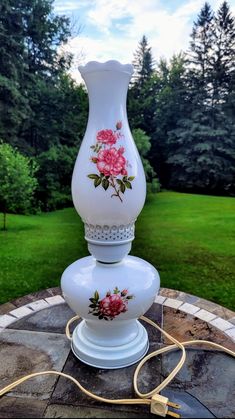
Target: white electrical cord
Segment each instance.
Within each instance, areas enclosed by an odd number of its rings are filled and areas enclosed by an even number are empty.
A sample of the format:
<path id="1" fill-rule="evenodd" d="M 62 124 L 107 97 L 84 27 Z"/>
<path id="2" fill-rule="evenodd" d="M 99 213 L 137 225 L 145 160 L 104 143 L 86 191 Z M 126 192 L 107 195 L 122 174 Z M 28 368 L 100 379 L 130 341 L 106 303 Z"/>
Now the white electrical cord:
<path id="1" fill-rule="evenodd" d="M 180 342 L 178 341 L 163 330 L 154 322 L 146 317 L 142 316 L 139 318 L 146 322 L 158 330 L 170 340 L 173 344 L 154 351 L 142 359 L 136 368 L 133 379 L 133 382 L 135 393 L 140 397 L 136 399 L 109 399 L 102 397 L 96 395 L 83 387 L 78 380 L 67 374 L 55 371 L 49 371 L 34 373 L 21 378 L 0 390 L 0 397 L 22 383 L 32 378 L 43 375 L 47 375 L 49 374 L 62 376 L 74 382 L 80 390 L 88 396 L 98 401 L 106 403 L 117 404 L 146 404 L 151 406 L 151 412 L 158 415 L 163 416 L 169 415 L 178 418 L 181 416 L 169 410 L 167 406 L 171 406 L 177 409 L 181 407 L 179 405 L 169 402 L 168 399 L 158 394 L 172 381 L 172 380 L 180 370 L 184 364 L 186 357 L 185 347 L 199 344 L 203 344 L 211 346 L 216 349 L 224 352 L 234 357 L 235 357 L 235 352 L 220 345 L 209 341 L 199 340 Z M 141 393 L 138 388 L 138 376 L 143 365 L 150 359 L 158 355 L 175 350 L 175 349 L 179 349 L 183 352 L 181 358 L 177 365 L 165 380 L 159 385 L 151 391 L 147 393 Z M 80 316 L 75 316 L 69 320 L 66 326 L 66 335 L 69 340 L 72 340 L 69 327 L 74 321 L 79 320 Z"/>

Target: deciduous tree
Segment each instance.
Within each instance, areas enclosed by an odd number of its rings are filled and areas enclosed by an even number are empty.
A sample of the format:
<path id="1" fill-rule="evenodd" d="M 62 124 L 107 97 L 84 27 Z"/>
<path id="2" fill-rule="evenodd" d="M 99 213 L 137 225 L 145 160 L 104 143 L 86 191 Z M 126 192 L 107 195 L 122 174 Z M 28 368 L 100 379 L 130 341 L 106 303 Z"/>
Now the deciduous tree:
<path id="1" fill-rule="evenodd" d="M 10 145 L 2 142 L 0 144 L 0 209 L 3 214 L 3 229 L 6 230 L 6 216 L 7 212 L 17 212 L 24 213 L 31 209 L 30 208 L 34 193 L 37 185 L 37 181 L 35 175 L 37 167 L 34 161 L 22 155 L 14 148 Z"/>

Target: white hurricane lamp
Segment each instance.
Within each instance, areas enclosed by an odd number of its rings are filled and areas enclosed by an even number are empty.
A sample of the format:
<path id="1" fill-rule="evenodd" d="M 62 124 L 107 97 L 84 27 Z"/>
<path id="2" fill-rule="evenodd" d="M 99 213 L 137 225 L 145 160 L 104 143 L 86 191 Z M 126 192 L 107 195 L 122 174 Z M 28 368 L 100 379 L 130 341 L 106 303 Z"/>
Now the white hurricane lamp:
<path id="1" fill-rule="evenodd" d="M 127 256 L 131 248 L 131 243 L 134 238 L 134 223 L 144 204 L 146 193 L 146 183 L 143 167 L 129 127 L 126 110 L 126 99 L 129 81 L 133 72 L 132 66 L 128 64 L 124 65 L 112 60 L 105 63 L 91 62 L 79 69 L 88 89 L 89 101 L 89 116 L 86 132 L 75 165 L 72 180 L 72 194 L 74 205 L 85 225 L 85 236 L 91 256 L 77 260 L 64 271 L 61 283 L 63 294 L 70 307 L 84 319 L 73 332 L 72 348 L 77 358 L 90 365 L 103 368 L 119 368 L 135 363 L 144 356 L 148 349 L 148 338 L 146 330 L 137 319 L 149 309 L 160 286 L 159 276 L 155 268 L 147 262 L 134 256 Z"/>

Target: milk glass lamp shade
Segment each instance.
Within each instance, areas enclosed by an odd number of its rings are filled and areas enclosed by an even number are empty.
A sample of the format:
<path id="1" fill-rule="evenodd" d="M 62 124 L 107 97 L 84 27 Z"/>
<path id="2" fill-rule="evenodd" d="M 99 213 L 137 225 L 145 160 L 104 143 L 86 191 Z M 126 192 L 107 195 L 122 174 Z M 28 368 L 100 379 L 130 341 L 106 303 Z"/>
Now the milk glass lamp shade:
<path id="1" fill-rule="evenodd" d="M 100 63 L 93 61 L 79 68 L 88 90 L 89 100 L 89 117 L 86 132 L 75 165 L 72 180 L 72 194 L 74 205 L 85 224 L 85 234 L 90 252 L 99 260 L 110 262 L 119 260 L 129 252 L 134 235 L 134 223 L 144 204 L 146 193 L 146 184 L 143 166 L 129 127 L 126 109 L 126 101 L 128 86 L 133 70 L 131 64 L 123 65 L 116 61 L 109 61 L 105 63 Z"/>

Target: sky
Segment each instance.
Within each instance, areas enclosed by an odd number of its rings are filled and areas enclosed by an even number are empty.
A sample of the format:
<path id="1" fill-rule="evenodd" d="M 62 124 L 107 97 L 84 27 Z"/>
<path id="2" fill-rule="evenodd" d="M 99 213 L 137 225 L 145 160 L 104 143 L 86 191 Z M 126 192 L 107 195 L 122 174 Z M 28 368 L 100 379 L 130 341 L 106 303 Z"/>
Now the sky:
<path id="1" fill-rule="evenodd" d="M 152 49 L 153 58 L 157 62 L 160 57 L 170 58 L 175 53 L 187 50 L 192 26 L 205 0 L 54 0 L 54 10 L 56 14 L 70 16 L 74 29 L 73 37 L 66 48 L 74 54 L 74 64 L 71 71 L 73 77 L 79 82 L 81 81 L 78 65 L 83 65 L 87 62 L 93 60 L 104 62 L 110 59 L 114 59 L 124 63 L 131 63 L 139 42 L 144 34 L 147 36 L 148 42 Z M 212 10 L 217 10 L 223 0 L 209 0 Z M 229 4 L 235 16 L 235 0 L 229 0 Z"/>

